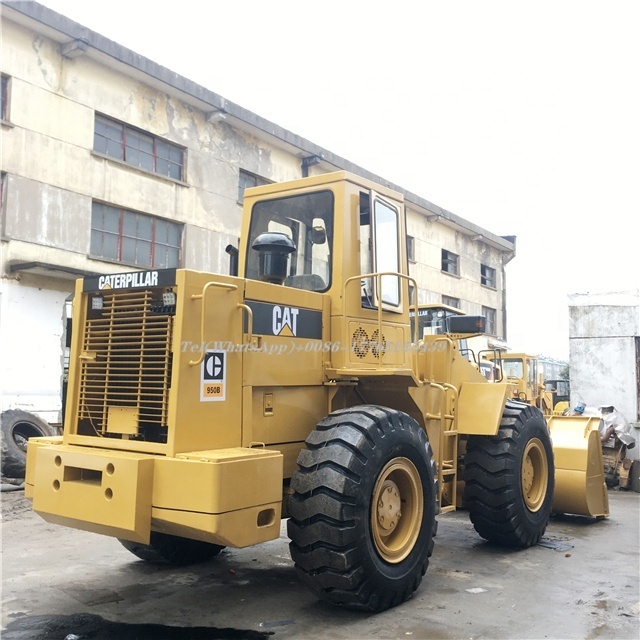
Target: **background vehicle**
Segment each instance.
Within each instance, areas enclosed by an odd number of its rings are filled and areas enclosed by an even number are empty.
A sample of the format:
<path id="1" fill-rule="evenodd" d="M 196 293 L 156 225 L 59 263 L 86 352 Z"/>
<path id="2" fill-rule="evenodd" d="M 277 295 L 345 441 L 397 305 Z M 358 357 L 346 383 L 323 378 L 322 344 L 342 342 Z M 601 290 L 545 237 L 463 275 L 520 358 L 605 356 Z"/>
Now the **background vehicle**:
<path id="1" fill-rule="evenodd" d="M 565 379 L 553 379 L 551 380 L 545 380 L 545 389 L 552 394 L 552 403 L 554 414 L 561 414 L 570 407 L 570 381 Z"/>
<path id="2" fill-rule="evenodd" d="M 509 384 L 491 383 L 459 351 L 458 340 L 484 332 L 484 317 L 451 315 L 445 333 L 417 336 L 410 323 L 409 285 L 402 197 L 398 193 L 344 171 L 246 190 L 238 277 L 176 269 L 84 278 L 78 282 L 74 304 L 74 325 L 64 436 L 29 441 L 26 492 L 37 512 L 49 521 L 114 536 L 136 555 L 149 561 L 188 562 L 217 555 L 224 546 L 244 547 L 278 537 L 281 517 L 287 517 L 291 554 L 301 579 L 323 600 L 357 609 L 381 611 L 408 599 L 421 582 L 432 552 L 437 516 L 464 502 L 476 531 L 485 539 L 516 548 L 535 545 L 543 535 L 552 509 L 555 484 L 568 486 L 562 511 L 607 516 L 603 478 L 587 474 L 593 435 L 589 420 L 577 418 L 556 444 L 556 466 L 547 424 L 538 407 L 512 399 Z"/>
<path id="3" fill-rule="evenodd" d="M 512 397 L 540 408 L 544 415 L 548 416 L 553 415 L 554 402 L 552 391 L 547 389 L 539 370 L 537 357 L 530 354 L 511 352 L 504 352 L 498 354 L 490 353 L 486 355 L 487 359 L 499 363 L 504 379 L 512 388 Z"/>

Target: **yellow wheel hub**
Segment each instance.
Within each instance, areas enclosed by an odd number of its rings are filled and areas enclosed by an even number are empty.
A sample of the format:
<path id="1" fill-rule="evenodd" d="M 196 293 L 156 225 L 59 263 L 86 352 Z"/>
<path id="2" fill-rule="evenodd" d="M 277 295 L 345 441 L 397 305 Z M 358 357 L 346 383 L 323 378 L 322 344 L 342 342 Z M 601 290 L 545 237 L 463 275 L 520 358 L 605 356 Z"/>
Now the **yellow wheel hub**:
<path id="1" fill-rule="evenodd" d="M 372 496 L 371 527 L 375 547 L 382 558 L 389 563 L 399 563 L 407 557 L 417 541 L 423 516 L 423 491 L 419 473 L 414 464 L 407 458 L 395 458 L 386 465 L 379 476 Z"/>
<path id="2" fill-rule="evenodd" d="M 543 503 L 547 492 L 548 480 L 548 463 L 545 449 L 542 443 L 539 439 L 535 438 L 528 442 L 524 453 L 521 473 L 522 491 L 526 506 L 530 511 L 535 512 L 539 510 Z"/>

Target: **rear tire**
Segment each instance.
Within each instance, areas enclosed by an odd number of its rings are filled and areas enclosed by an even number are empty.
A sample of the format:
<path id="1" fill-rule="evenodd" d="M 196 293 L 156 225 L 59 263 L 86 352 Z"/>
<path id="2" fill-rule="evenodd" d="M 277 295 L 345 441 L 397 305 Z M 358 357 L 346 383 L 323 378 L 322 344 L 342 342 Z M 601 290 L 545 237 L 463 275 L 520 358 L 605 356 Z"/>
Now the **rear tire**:
<path id="1" fill-rule="evenodd" d="M 498 434 L 492 437 L 474 436 L 468 438 L 464 472 L 465 488 L 465 503 L 469 511 L 471 521 L 479 535 L 492 542 L 512 547 L 529 547 L 538 543 L 545 531 L 551 513 L 554 484 L 554 473 L 553 452 L 547 424 L 540 410 L 533 406 L 515 401 L 507 401 Z"/>
<path id="2" fill-rule="evenodd" d="M 291 487 L 294 491 L 289 506 L 288 534 L 291 540 L 290 551 L 300 578 L 321 599 L 347 608 L 379 612 L 394 606 L 408 599 L 419 586 L 431 556 L 436 528 L 437 497 L 435 467 L 426 434 L 412 418 L 405 413 L 373 405 L 364 405 L 334 412 L 320 422 L 308 438 L 298 458 L 299 470 L 292 475 Z"/>
<path id="3" fill-rule="evenodd" d="M 129 551 L 140 559 L 153 564 L 159 564 L 181 566 L 203 562 L 217 556 L 225 547 L 219 545 L 157 532 L 151 532 L 150 545 L 119 539 L 119 542 Z"/>
<path id="4" fill-rule="evenodd" d="M 26 469 L 26 457 L 27 441 L 32 437 L 46 437 L 55 435 L 53 428 L 46 422 L 37 416 L 28 412 L 20 410 L 7 410 L 1 414 L 0 419 L 2 476 L 9 478 L 24 478 Z"/>

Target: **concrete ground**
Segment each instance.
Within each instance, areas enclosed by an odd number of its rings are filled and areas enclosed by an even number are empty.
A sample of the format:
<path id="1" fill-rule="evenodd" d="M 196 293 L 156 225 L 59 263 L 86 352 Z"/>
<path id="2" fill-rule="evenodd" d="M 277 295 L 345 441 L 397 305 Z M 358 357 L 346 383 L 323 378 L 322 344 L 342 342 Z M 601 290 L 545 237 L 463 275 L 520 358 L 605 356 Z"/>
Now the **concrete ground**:
<path id="1" fill-rule="evenodd" d="M 611 517 L 602 521 L 563 516 L 552 519 L 542 544 L 519 552 L 492 546 L 477 536 L 464 511 L 440 516 L 435 551 L 425 578 L 412 600 L 379 615 L 356 613 L 321 603 L 298 582 L 290 557 L 284 525 L 280 539 L 244 550 L 226 550 L 211 562 L 190 568 L 160 568 L 139 561 L 114 539 L 48 524 L 33 512 L 22 491 L 2 493 L 2 640 L 129 640 L 266 639 L 434 639 L 639 639 L 640 630 L 640 493 L 609 491 Z"/>

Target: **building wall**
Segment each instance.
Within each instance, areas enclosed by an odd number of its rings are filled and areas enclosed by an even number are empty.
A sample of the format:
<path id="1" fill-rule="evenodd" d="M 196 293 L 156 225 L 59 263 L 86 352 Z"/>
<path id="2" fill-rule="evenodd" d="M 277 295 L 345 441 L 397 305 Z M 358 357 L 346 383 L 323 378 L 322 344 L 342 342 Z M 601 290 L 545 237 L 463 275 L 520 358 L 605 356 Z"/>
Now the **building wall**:
<path id="1" fill-rule="evenodd" d="M 504 255 L 502 251 L 491 247 L 480 239 L 473 239 L 468 235 L 438 222 L 429 222 L 425 216 L 414 210 L 409 206 L 407 210 L 407 228 L 409 235 L 414 236 L 415 260 L 409 264 L 410 275 L 417 280 L 418 288 L 418 304 L 443 303 L 443 296 L 460 299 L 460 310 L 471 315 L 482 315 L 482 308 L 487 307 L 497 310 L 497 336 L 504 337 L 505 331 L 501 296 L 505 286 L 503 270 Z M 441 267 L 442 249 L 452 252 L 460 257 L 459 275 L 452 275 L 443 271 Z M 481 285 L 481 264 L 495 269 L 496 281 L 494 289 Z"/>
<path id="2" fill-rule="evenodd" d="M 637 458 L 640 447 L 640 382 L 638 369 L 640 365 L 640 293 L 636 291 L 604 294 L 574 294 L 569 297 L 570 339 L 570 368 L 572 405 L 581 400 L 591 406 L 614 405 L 636 429 L 637 448 L 630 451 L 631 457 Z"/>
<path id="3" fill-rule="evenodd" d="M 513 257 L 515 245 L 320 148 L 165 69 L 35 3 L 2 3 L 1 72 L 10 78 L 9 115 L 2 123 L 2 203 L 0 224 L 1 322 L 3 330 L 0 352 L 5 374 L 2 383 L 3 411 L 10 398 L 52 398 L 30 402 L 52 422 L 59 413 L 64 302 L 73 292 L 75 276 L 85 273 L 113 273 L 130 270 L 132 266 L 90 256 L 92 201 L 171 220 L 183 224 L 181 267 L 214 272 L 228 272 L 229 258 L 223 248 L 238 243 L 242 211 L 237 195 L 241 169 L 273 183 L 302 177 L 302 159 L 311 156 L 323 160 L 311 167 L 312 174 L 345 169 L 399 190 L 405 195 L 409 233 L 415 237 L 416 261 L 410 265 L 410 274 L 417 279 L 419 302 L 442 302 L 442 296 L 458 297 L 462 311 L 479 315 L 484 307 L 497 310 L 496 335 L 504 337 L 504 264 Z M 186 148 L 184 179 L 172 180 L 93 151 L 96 112 Z M 460 255 L 460 275 L 454 277 L 441 271 L 442 248 Z M 496 268 L 496 288 L 480 286 L 480 263 Z M 77 37 L 89 44 L 79 56 L 63 56 L 63 48 Z M 40 362 L 46 355 L 47 367 L 25 369 L 24 363 Z"/>

